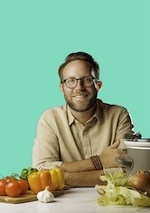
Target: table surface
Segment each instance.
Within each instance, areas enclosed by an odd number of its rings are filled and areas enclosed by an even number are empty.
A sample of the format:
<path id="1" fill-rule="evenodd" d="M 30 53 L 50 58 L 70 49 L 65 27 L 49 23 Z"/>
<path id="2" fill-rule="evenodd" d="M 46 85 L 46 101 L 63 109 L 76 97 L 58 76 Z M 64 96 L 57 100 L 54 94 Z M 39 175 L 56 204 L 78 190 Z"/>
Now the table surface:
<path id="1" fill-rule="evenodd" d="M 61 195 L 62 196 L 55 197 L 55 201 L 51 203 L 42 203 L 39 201 L 34 201 L 25 203 L 17 204 L 0 203 L 0 212 L 5 213 L 58 213 L 76 213 L 80 212 L 85 213 L 99 213 L 103 212 L 110 213 L 130 213 L 139 211 L 140 213 L 145 212 L 145 213 L 150 212 L 150 208 L 144 208 L 129 206 L 100 206 L 96 201 L 96 200 L 99 196 L 99 195 L 94 187 L 88 187 L 86 188 L 73 188 L 65 191 L 65 194 Z"/>

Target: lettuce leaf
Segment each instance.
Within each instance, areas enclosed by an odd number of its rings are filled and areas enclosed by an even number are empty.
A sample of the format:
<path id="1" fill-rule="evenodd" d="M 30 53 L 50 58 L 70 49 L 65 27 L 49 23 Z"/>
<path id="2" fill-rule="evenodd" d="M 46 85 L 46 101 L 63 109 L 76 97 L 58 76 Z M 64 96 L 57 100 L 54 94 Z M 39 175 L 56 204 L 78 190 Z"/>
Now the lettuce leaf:
<path id="1" fill-rule="evenodd" d="M 100 176 L 100 179 L 103 181 L 107 181 L 107 185 L 96 185 L 95 187 L 97 191 L 100 195 L 97 201 L 100 205 L 130 205 L 137 206 L 146 207 L 150 206 L 150 197 L 140 193 L 134 189 L 129 188 L 128 183 L 130 176 L 127 175 L 127 173 L 117 173 L 119 172 L 112 174 L 108 174 L 108 173 L 102 176 Z"/>

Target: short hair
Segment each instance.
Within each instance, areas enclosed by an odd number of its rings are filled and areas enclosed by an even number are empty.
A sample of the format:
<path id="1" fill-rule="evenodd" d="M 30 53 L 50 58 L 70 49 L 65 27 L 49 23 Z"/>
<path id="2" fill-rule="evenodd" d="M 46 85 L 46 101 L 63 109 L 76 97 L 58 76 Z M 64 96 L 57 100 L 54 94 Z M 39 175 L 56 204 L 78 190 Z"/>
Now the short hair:
<path id="1" fill-rule="evenodd" d="M 61 80 L 62 78 L 62 73 L 65 66 L 70 62 L 76 60 L 80 60 L 88 62 L 91 67 L 91 71 L 93 68 L 96 78 L 99 79 L 100 70 L 100 66 L 99 65 L 94 59 L 91 55 L 85 52 L 73 52 L 75 53 L 71 53 L 65 58 L 65 62 L 60 65 L 58 71 L 58 73 Z"/>

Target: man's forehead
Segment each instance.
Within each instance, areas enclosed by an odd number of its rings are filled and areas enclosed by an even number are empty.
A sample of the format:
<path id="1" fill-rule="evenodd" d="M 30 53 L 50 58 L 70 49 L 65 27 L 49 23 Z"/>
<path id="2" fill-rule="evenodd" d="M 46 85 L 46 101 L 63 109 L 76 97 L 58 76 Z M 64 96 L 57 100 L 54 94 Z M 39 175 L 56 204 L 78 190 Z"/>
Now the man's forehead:
<path id="1" fill-rule="evenodd" d="M 92 73 L 93 73 L 91 65 L 90 66 L 89 62 L 81 60 L 75 60 L 70 62 L 64 67 L 63 71 L 63 75 L 69 74 L 70 75 L 80 74 L 87 75 L 87 74 L 90 75 L 92 71 Z"/>

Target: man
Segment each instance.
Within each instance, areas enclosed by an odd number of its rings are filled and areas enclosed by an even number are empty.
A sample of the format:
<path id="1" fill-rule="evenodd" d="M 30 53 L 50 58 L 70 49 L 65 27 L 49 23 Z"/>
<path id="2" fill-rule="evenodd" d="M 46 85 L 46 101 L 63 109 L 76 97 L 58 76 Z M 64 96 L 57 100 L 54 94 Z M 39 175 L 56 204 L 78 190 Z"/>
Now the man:
<path id="1" fill-rule="evenodd" d="M 59 67 L 60 87 L 66 101 L 66 105 L 59 107 L 54 107 L 44 112 L 39 120 L 37 130 L 37 135 L 34 142 L 33 149 L 33 166 L 40 170 L 41 169 L 49 169 L 58 166 L 62 168 L 64 172 L 65 181 L 67 185 L 78 186 L 93 186 L 97 184 L 102 184 L 99 178 L 100 175 L 104 174 L 104 169 L 109 169 L 121 167 L 122 166 L 117 163 L 116 158 L 124 158 L 126 155 L 121 147 L 123 138 L 125 134 L 133 134 L 133 126 L 128 111 L 123 107 L 115 105 L 111 105 L 103 102 L 97 98 L 98 92 L 102 86 L 102 83 L 99 79 L 99 66 L 92 56 L 84 52 L 75 52 L 77 53 L 72 53 L 67 56 L 64 63 Z"/>

